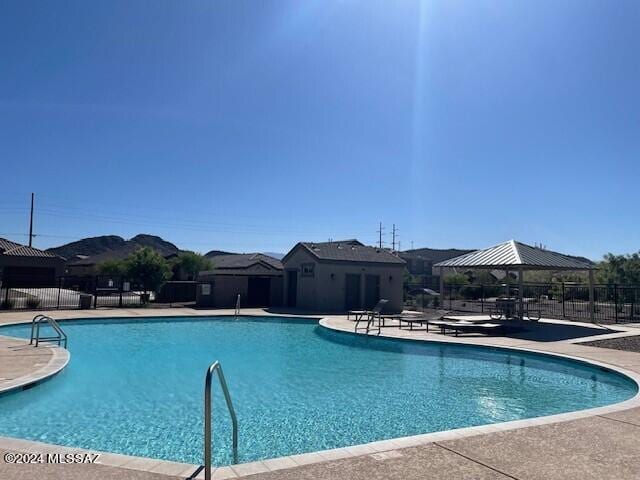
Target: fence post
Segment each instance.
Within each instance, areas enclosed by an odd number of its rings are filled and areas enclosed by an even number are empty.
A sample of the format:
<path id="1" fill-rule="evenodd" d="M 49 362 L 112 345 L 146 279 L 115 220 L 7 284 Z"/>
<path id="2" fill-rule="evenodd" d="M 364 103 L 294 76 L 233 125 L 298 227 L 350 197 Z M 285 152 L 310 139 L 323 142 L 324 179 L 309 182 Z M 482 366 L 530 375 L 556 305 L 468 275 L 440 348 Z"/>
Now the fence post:
<path id="1" fill-rule="evenodd" d="M 122 308 L 123 304 L 123 279 L 121 276 L 119 279 L 119 308 Z"/>
<path id="2" fill-rule="evenodd" d="M 62 283 L 63 277 L 59 277 L 58 282 L 58 286 L 57 305 L 57 309 L 60 309 L 60 300 Z"/>
<path id="3" fill-rule="evenodd" d="M 594 270 L 590 268 L 588 277 L 589 281 L 589 318 L 592 323 L 595 322 L 595 303 L 594 280 Z"/>
<path id="4" fill-rule="evenodd" d="M 618 297 L 619 299 L 618 292 L 618 285 L 614 283 L 614 305 L 615 319 L 615 323 L 618 323 L 619 319 L 618 318 Z"/>
<path id="5" fill-rule="evenodd" d="M 484 313 L 484 297 L 485 295 L 484 286 L 482 283 L 481 288 L 481 313 Z"/>
<path id="6" fill-rule="evenodd" d="M 562 282 L 562 294 L 561 292 L 562 300 L 562 317 L 564 318 L 566 317 L 565 308 L 565 284 L 566 283 Z"/>

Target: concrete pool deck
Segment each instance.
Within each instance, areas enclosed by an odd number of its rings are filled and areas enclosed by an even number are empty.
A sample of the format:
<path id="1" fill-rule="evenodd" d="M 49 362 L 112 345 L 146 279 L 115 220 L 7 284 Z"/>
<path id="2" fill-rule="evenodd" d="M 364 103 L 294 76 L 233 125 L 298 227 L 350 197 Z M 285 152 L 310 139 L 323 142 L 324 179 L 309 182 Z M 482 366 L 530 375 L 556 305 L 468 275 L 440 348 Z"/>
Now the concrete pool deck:
<path id="1" fill-rule="evenodd" d="M 553 417 L 564 417 L 541 423 L 534 419 L 515 422 L 507 429 L 499 429 L 501 424 L 393 440 L 323 452 L 288 457 L 219 468 L 214 473 L 214 478 L 297 479 L 379 479 L 396 478 L 409 480 L 426 478 L 523 479 L 640 479 L 640 402 L 636 399 L 612 407 L 604 407 L 595 413 L 579 412 Z M 13 465 L 2 462 L 3 452 L 84 451 L 26 441 L 0 438 L 0 478 L 116 478 L 149 479 L 187 478 L 196 472 L 195 466 L 108 454 L 104 464 L 49 465 Z M 557 341 L 537 341 L 524 338 L 469 336 L 452 337 L 418 330 L 399 330 L 396 325 L 382 329 L 382 336 L 518 348 L 581 358 L 625 371 L 635 377 L 640 375 L 640 353 L 630 352 L 580 345 L 581 341 L 640 334 L 640 327 L 614 326 L 619 332 L 603 331 L 603 335 L 574 338 Z M 232 315 L 232 310 L 154 309 L 134 309 L 54 311 L 48 313 L 56 319 L 164 316 Z M 339 330 L 352 331 L 354 324 L 342 316 L 322 316 L 322 325 Z M 0 316 L 0 325 L 31 321 L 34 312 L 2 312 Z M 35 372 L 43 354 L 35 352 L 31 360 L 24 360 L 30 356 L 22 352 L 23 359 L 15 363 L 23 377 L 30 374 L 29 361 Z M 8 376 L 12 374 L 13 352 L 0 344 L 0 353 L 8 356 L 1 359 Z M 243 309 L 242 315 L 271 315 L 263 310 Z M 548 324 L 576 326 L 592 325 L 553 321 Z M 292 316 L 305 315 L 301 312 L 290 312 Z M 200 470 L 196 478 L 204 477 Z"/>
<path id="2" fill-rule="evenodd" d="M 36 347 L 23 340 L 0 337 L 0 394 L 5 393 L 25 387 L 46 379 L 62 370 L 69 361 L 69 353 L 65 349 L 47 345 Z"/>

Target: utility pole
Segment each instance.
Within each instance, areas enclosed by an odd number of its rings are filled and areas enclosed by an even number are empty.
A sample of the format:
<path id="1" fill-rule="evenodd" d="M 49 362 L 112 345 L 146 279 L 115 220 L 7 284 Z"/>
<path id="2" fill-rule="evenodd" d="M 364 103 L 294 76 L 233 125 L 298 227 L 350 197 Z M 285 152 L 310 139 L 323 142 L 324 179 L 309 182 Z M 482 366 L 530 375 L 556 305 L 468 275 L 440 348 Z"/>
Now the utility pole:
<path id="1" fill-rule="evenodd" d="M 395 251 L 396 249 L 396 234 L 397 230 L 395 224 L 393 224 L 392 229 L 392 251 Z"/>
<path id="2" fill-rule="evenodd" d="M 379 235 L 379 248 L 382 249 L 383 241 L 382 243 L 382 238 L 384 229 L 382 225 L 382 222 L 380 222 L 379 225 L 379 229 L 377 232 Z"/>
<path id="3" fill-rule="evenodd" d="M 29 238 L 29 247 L 32 247 L 32 240 L 34 236 L 33 233 L 33 221 L 34 201 L 34 194 L 32 191 L 31 196 L 31 202 L 30 217 Z"/>

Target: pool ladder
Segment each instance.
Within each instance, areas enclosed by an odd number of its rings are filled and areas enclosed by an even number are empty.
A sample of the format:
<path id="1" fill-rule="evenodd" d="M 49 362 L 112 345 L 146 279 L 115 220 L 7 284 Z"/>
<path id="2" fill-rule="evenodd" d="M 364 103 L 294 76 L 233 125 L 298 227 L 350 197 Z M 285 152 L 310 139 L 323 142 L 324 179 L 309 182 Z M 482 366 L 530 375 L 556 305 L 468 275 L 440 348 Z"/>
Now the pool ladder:
<path id="1" fill-rule="evenodd" d="M 216 372 L 222 389 L 227 407 L 231 417 L 232 423 L 232 437 L 233 459 L 234 464 L 238 464 L 238 424 L 237 419 L 231 398 L 221 365 L 219 361 L 215 361 L 207 370 L 205 379 L 204 406 L 204 456 L 205 480 L 211 480 L 212 448 L 212 408 L 211 403 L 212 377 Z"/>
<path id="2" fill-rule="evenodd" d="M 235 308 L 234 316 L 237 317 L 240 315 L 241 296 L 242 295 L 238 294 L 237 297 Z"/>
<path id="3" fill-rule="evenodd" d="M 34 344 L 35 340 L 35 347 L 38 347 L 41 341 L 47 342 L 48 341 L 57 341 L 60 347 L 64 342 L 64 348 L 67 349 L 67 336 L 54 319 L 45 315 L 39 314 L 33 318 L 31 326 L 31 333 L 30 344 Z M 47 337 L 40 337 L 40 323 L 47 322 L 57 334 L 55 336 Z"/>

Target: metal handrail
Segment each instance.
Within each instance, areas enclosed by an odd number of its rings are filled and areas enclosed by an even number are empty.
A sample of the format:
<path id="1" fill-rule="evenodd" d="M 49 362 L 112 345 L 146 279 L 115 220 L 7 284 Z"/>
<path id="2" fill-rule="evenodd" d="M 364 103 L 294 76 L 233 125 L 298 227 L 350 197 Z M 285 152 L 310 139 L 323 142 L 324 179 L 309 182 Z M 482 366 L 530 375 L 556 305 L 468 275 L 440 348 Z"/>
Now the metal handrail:
<path id="1" fill-rule="evenodd" d="M 45 315 L 39 314 L 38 314 L 32 319 L 31 330 L 31 337 L 30 344 L 32 344 L 34 339 L 35 327 L 36 321 L 41 317 L 45 317 Z"/>
<path id="2" fill-rule="evenodd" d="M 237 296 L 234 315 L 237 317 L 240 313 L 241 295 L 239 293 Z"/>
<path id="3" fill-rule="evenodd" d="M 66 350 L 68 342 L 66 333 L 61 328 L 57 322 L 52 318 L 42 314 L 38 314 L 32 319 L 30 344 L 33 344 L 35 339 L 35 347 L 39 346 L 40 341 L 57 341 L 60 347 L 64 341 L 64 347 Z M 40 337 L 40 324 L 45 321 L 54 329 L 58 336 L 48 337 Z"/>
<path id="4" fill-rule="evenodd" d="M 211 387 L 213 374 L 217 372 L 220 383 L 232 421 L 233 435 L 232 443 L 233 447 L 233 464 L 238 463 L 238 424 L 237 419 L 230 395 L 225 379 L 221 365 L 219 361 L 215 361 L 208 369 L 205 377 L 204 408 L 205 412 L 204 439 L 204 453 L 205 475 L 205 480 L 211 480 L 211 468 L 212 456 L 211 451 L 212 447 L 212 437 L 211 422 L 212 418 L 211 397 Z"/>

